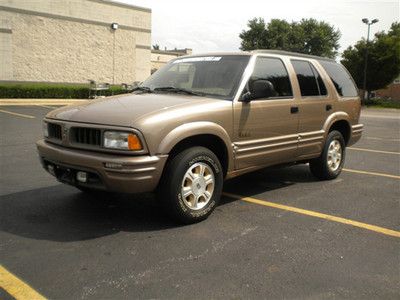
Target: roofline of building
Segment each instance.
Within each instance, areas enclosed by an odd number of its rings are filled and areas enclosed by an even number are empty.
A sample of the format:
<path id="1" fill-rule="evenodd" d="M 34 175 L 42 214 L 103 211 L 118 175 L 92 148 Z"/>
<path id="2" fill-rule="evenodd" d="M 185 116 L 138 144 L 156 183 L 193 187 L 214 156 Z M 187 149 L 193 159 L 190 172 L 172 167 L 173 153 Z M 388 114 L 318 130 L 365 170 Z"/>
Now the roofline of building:
<path id="1" fill-rule="evenodd" d="M 179 55 L 183 56 L 184 55 L 188 55 L 188 54 L 182 51 L 165 50 L 160 50 L 152 49 L 151 51 L 152 53 L 163 54 Z"/>
<path id="2" fill-rule="evenodd" d="M 31 10 L 27 10 L 18 8 L 3 6 L 0 5 L 0 10 L 17 13 L 43 17 L 64 20 L 74 22 L 104 26 L 110 26 L 110 23 L 101 21 L 85 19 L 77 17 L 73 17 L 62 15 L 50 13 Z M 121 24 L 119 28 L 129 30 L 148 33 L 151 33 L 151 29 L 142 28 Z M 88 0 L 91 1 L 106 1 L 104 0 Z"/>
<path id="3" fill-rule="evenodd" d="M 113 6 L 117 6 L 121 7 L 135 10 L 140 11 L 147 12 L 151 13 L 152 10 L 149 8 L 133 5 L 117 1 L 111 0 L 87 0 L 89 1 L 96 2 L 104 4 L 112 5 Z"/>

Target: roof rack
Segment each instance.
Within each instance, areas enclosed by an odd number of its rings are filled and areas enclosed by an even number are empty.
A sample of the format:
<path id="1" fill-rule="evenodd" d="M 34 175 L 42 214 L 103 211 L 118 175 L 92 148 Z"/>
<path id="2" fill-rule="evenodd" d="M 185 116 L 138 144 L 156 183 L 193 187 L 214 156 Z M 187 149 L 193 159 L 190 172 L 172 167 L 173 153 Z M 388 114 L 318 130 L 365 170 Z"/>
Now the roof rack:
<path id="1" fill-rule="evenodd" d="M 312 59 L 321 60 L 331 61 L 335 62 L 335 60 L 327 57 L 323 57 L 312 55 L 305 54 L 301 53 L 293 52 L 281 50 L 263 49 L 259 49 L 251 51 L 251 53 L 267 53 L 285 55 L 297 57 L 314 58 Z"/>

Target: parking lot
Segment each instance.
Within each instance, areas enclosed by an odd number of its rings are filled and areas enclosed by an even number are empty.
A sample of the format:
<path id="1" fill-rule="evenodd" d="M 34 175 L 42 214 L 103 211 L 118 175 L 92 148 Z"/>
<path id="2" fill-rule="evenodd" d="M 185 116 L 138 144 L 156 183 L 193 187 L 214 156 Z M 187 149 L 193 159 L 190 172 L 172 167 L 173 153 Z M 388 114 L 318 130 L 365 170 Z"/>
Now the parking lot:
<path id="1" fill-rule="evenodd" d="M 152 196 L 105 195 L 96 199 L 86 196 L 75 188 L 61 184 L 43 170 L 38 160 L 34 142 L 42 137 L 41 120 L 52 106 L 0 106 L 1 147 L 0 182 L 1 191 L 0 204 L 0 299 L 13 299 L 12 295 L 66 299 L 155 298 L 275 298 L 335 298 L 400 299 L 400 277 L 399 273 L 400 247 L 399 203 L 400 195 L 400 115 L 397 110 L 363 109 L 361 122 L 365 124 L 364 134 L 360 142 L 347 150 L 345 169 L 336 180 L 321 182 L 311 176 L 307 165 L 262 170 L 226 182 L 222 203 L 206 221 L 191 226 L 178 226 L 166 218 Z"/>

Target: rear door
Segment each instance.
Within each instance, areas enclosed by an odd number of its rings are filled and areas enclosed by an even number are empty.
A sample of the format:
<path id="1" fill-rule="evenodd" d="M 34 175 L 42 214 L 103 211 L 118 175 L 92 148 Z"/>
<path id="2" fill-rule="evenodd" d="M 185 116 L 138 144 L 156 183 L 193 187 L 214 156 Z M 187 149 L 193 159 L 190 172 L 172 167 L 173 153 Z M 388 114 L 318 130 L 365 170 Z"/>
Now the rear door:
<path id="1" fill-rule="evenodd" d="M 309 156 L 314 156 L 322 151 L 324 135 L 323 127 L 327 118 L 333 111 L 333 93 L 327 89 L 326 78 L 321 77 L 322 72 L 318 71 L 319 65 L 312 60 L 296 59 L 292 58 L 291 63 L 296 75 L 300 90 L 299 113 L 299 142 L 297 154 L 299 159 L 306 158 Z"/>

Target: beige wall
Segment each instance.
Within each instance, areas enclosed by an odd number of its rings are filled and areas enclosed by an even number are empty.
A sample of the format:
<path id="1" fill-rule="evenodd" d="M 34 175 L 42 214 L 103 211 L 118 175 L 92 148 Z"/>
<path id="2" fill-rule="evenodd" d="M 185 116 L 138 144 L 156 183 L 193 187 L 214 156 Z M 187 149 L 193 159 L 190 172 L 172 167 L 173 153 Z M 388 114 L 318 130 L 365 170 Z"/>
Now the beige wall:
<path id="1" fill-rule="evenodd" d="M 0 20 L 0 78 L 10 79 L 13 78 L 12 55 L 12 32 L 11 28 L 10 23 L 5 20 Z"/>
<path id="2" fill-rule="evenodd" d="M 151 12 L 147 9 L 143 9 L 103 0 L 46 0 L 34 1 L 0 0 L 0 66 L 4 66 L 0 72 L 0 80 L 19 81 L 70 82 L 86 82 L 90 79 L 112 83 L 132 82 L 137 80 L 142 81 L 150 75 Z M 119 23 L 119 29 L 113 31 L 110 27 L 113 22 Z M 5 55 L 11 50 L 11 54 Z"/>

